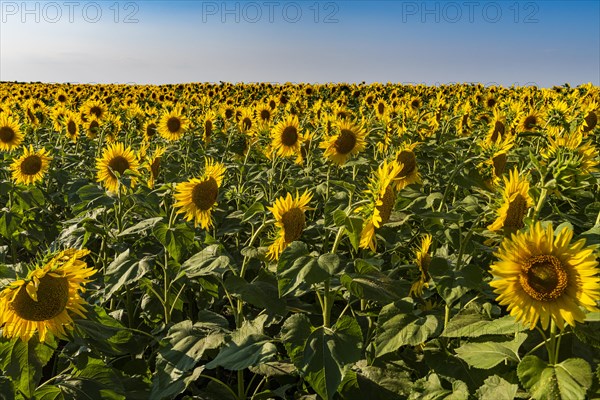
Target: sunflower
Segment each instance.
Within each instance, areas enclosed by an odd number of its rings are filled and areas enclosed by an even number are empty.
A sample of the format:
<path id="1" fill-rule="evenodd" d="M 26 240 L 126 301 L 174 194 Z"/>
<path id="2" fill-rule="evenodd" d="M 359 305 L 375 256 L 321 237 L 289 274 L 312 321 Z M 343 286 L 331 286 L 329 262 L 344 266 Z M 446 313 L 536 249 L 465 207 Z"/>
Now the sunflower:
<path id="1" fill-rule="evenodd" d="M 498 183 L 504 172 L 508 158 L 508 153 L 514 145 L 515 136 L 508 136 L 504 137 L 498 136 L 496 141 L 492 141 L 490 137 L 486 138 L 480 146 L 482 150 L 481 155 L 488 159 L 480 165 L 479 168 L 485 180 L 486 185 L 491 189 L 494 185 Z"/>
<path id="2" fill-rule="evenodd" d="M 154 152 L 148 162 L 148 167 L 150 174 L 148 181 L 148 188 L 153 189 L 155 182 L 159 175 L 160 165 L 161 159 L 167 149 L 163 146 L 159 146 Z"/>
<path id="3" fill-rule="evenodd" d="M 406 143 L 400 147 L 396 154 L 396 161 L 403 166 L 401 170 L 396 177 L 395 182 L 397 191 L 398 191 L 413 183 L 420 183 L 421 179 L 420 174 L 418 171 L 418 166 L 414 150 L 418 143 Z"/>
<path id="4" fill-rule="evenodd" d="M 504 240 L 495 256 L 500 259 L 491 266 L 491 272 L 494 277 L 490 284 L 498 295 L 497 300 L 500 305 L 508 305 L 507 310 L 518 320 L 534 329 L 539 319 L 544 330 L 548 328 L 550 318 L 562 330 L 565 322 L 574 327 L 576 321 L 583 322 L 585 315 L 581 307 L 597 312 L 597 302 L 600 298 L 600 281 L 597 257 L 592 246 L 585 247 L 585 238 L 572 243 L 573 230 L 565 225 L 555 236 L 552 225 L 548 224 L 544 230 L 540 222 L 536 222 L 527 232 L 519 232 Z"/>
<path id="5" fill-rule="evenodd" d="M 204 124 L 203 125 L 202 138 L 205 143 L 210 143 L 215 130 L 215 125 L 216 115 L 214 111 L 210 110 L 204 115 L 203 120 Z"/>
<path id="6" fill-rule="evenodd" d="M 531 111 L 526 113 L 520 118 L 517 130 L 520 132 L 530 132 L 541 127 L 543 124 L 543 120 L 541 114 L 535 111 Z"/>
<path id="7" fill-rule="evenodd" d="M 12 178 L 15 183 L 29 185 L 33 184 L 42 180 L 49 167 L 49 164 L 52 159 L 44 149 L 35 152 L 30 144 L 29 150 L 26 148 L 22 156 L 13 161 L 11 166 L 12 174 Z"/>
<path id="8" fill-rule="evenodd" d="M 585 134 L 594 130 L 598 126 L 598 122 L 600 114 L 600 106 L 595 102 L 591 102 L 583 108 L 583 123 L 579 129 Z"/>
<path id="9" fill-rule="evenodd" d="M 542 152 L 542 157 L 548 165 L 554 165 L 553 173 L 556 180 L 561 184 L 568 187 L 577 187 L 584 181 L 594 177 L 592 174 L 598 170 L 598 150 L 590 140 L 584 141 L 583 134 L 580 130 L 579 132 L 567 133 L 557 136 L 548 136 L 549 146 L 546 150 Z"/>
<path id="10" fill-rule="evenodd" d="M 150 142 L 158 133 L 158 129 L 157 125 L 155 121 L 151 119 L 149 119 L 144 123 L 143 128 L 143 140 L 147 142 Z"/>
<path id="11" fill-rule="evenodd" d="M 274 114 L 273 110 L 270 108 L 268 104 L 264 103 L 265 104 L 261 104 L 256 107 L 256 116 L 258 120 L 261 124 L 266 125 L 270 124 L 273 118 Z"/>
<path id="12" fill-rule="evenodd" d="M 158 132 L 162 137 L 168 140 L 173 141 L 179 140 L 185 132 L 189 124 L 188 119 L 184 116 L 182 111 L 180 107 L 176 107 L 176 108 L 169 112 L 163 114 L 159 121 Z"/>
<path id="13" fill-rule="evenodd" d="M 509 172 L 509 178 L 504 177 L 504 190 L 502 204 L 497 211 L 498 215 L 497 219 L 487 228 L 492 231 L 498 231 L 502 229 L 506 235 L 514 232 L 524 227 L 523 220 L 529 208 L 533 206 L 533 201 L 529 194 L 529 182 L 526 177 L 520 176 L 516 168 Z"/>
<path id="14" fill-rule="evenodd" d="M 351 156 L 365 149 L 366 145 L 365 138 L 367 134 L 363 127 L 346 120 L 338 120 L 335 133 L 321 142 L 319 147 L 325 149 L 324 156 L 329 159 L 334 163 L 339 166 L 343 165 Z"/>
<path id="15" fill-rule="evenodd" d="M 130 147 L 125 148 L 122 143 L 113 143 L 104 149 L 102 157 L 96 159 L 97 181 L 103 184 L 110 192 L 117 193 L 120 186 L 119 181 L 119 177 L 123 175 L 127 169 L 137 174 L 139 165 L 138 161 Z M 136 182 L 136 176 L 130 176 L 131 186 L 134 186 Z M 118 177 L 115 173 L 119 173 Z M 122 191 L 125 188 L 121 187 Z"/>
<path id="16" fill-rule="evenodd" d="M 74 142 L 76 142 L 79 135 L 79 126 L 81 122 L 78 114 L 71 111 L 67 111 L 63 119 L 63 124 L 65 131 L 66 137 L 70 139 Z"/>
<path id="17" fill-rule="evenodd" d="M 11 116 L 5 113 L 0 113 L 0 150 L 5 151 L 11 151 L 15 148 L 19 146 L 23 139 L 23 135 L 20 130 L 19 125 L 17 120 Z"/>
<path id="18" fill-rule="evenodd" d="M 396 193 L 394 189 L 393 182 L 397 175 L 402 170 L 403 166 L 395 161 L 390 162 L 384 161 L 379 167 L 375 175 L 375 179 L 370 182 L 367 192 L 370 198 L 370 204 L 357 210 L 365 216 L 367 220 L 361 232 L 359 248 L 370 248 L 374 253 L 376 250 L 376 242 L 375 229 L 388 222 L 396 200 Z"/>
<path id="19" fill-rule="evenodd" d="M 281 120 L 273 129 L 271 134 L 272 140 L 271 146 L 275 150 L 277 155 L 285 157 L 291 156 L 299 152 L 302 141 L 302 137 L 300 133 L 298 117 L 294 115 L 288 115 L 285 119 Z"/>
<path id="20" fill-rule="evenodd" d="M 86 135 L 89 139 L 93 139 L 97 137 L 100 132 L 101 127 L 100 125 L 100 121 L 99 121 L 95 118 L 89 118 L 83 125 L 83 126 L 85 130 L 85 137 Z"/>
<path id="21" fill-rule="evenodd" d="M 223 180 L 223 176 L 225 172 L 225 167 L 222 163 L 216 162 L 209 158 L 205 159 L 205 169 L 203 175 L 199 178 L 193 178 L 186 182 L 178 183 L 174 196 L 177 201 L 174 206 L 179 209 L 176 213 L 184 213 L 187 221 L 194 220 L 195 226 L 200 225 L 203 230 L 212 227 L 211 211 L 216 205 L 219 189 Z"/>
<path id="22" fill-rule="evenodd" d="M 256 127 L 256 123 L 253 110 L 245 107 L 240 110 L 240 113 L 238 121 L 240 132 L 249 134 L 251 137 L 255 131 Z"/>
<path id="23" fill-rule="evenodd" d="M 37 331 L 40 341 L 45 342 L 51 335 L 65 339 L 67 330 L 73 329 L 72 312 L 85 319 L 84 308 L 85 302 L 80 296 L 80 292 L 86 291 L 83 286 L 96 271 L 80 259 L 88 254 L 89 250 L 81 250 L 69 249 L 59 253 L 43 266 L 38 267 L 29 273 L 25 279 L 17 280 L 11 283 L 0 292 L 0 324 L 3 336 L 9 338 L 19 337 L 23 341 L 29 341 Z"/>
<path id="24" fill-rule="evenodd" d="M 289 192 L 284 198 L 283 196 L 276 199 L 272 207 L 267 207 L 273 214 L 276 220 L 276 226 L 279 227 L 275 240 L 268 250 L 266 256 L 272 260 L 277 260 L 285 248 L 292 242 L 299 239 L 305 227 L 306 221 L 304 212 L 309 209 L 308 204 L 312 198 L 312 193 L 306 191 L 301 195 L 297 194 L 294 198 Z"/>
<path id="25" fill-rule="evenodd" d="M 429 233 L 422 236 L 420 247 L 415 250 L 415 261 L 417 266 L 419 267 L 420 274 L 420 278 L 411 285 L 410 294 L 418 297 L 422 297 L 424 287 L 429 287 L 428 283 L 431 278 L 428 271 L 429 265 L 431 261 L 431 257 L 428 252 L 432 242 L 432 237 Z"/>
<path id="26" fill-rule="evenodd" d="M 94 118 L 98 120 L 102 120 L 106 116 L 107 112 L 107 108 L 102 102 L 95 100 L 88 100 L 82 107 L 82 113 L 88 118 Z"/>

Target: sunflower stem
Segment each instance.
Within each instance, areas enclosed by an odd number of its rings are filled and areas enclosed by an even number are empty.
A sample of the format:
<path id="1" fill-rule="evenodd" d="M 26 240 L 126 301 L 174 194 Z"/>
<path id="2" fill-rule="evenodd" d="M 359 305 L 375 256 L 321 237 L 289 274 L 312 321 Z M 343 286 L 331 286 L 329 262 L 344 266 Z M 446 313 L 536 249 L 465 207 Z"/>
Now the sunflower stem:
<path id="1" fill-rule="evenodd" d="M 534 221 L 535 220 L 539 217 L 539 215 L 544 203 L 547 196 L 547 190 L 544 186 L 541 190 L 539 199 L 532 217 Z"/>
<path id="2" fill-rule="evenodd" d="M 328 278 L 324 283 L 324 295 L 323 318 L 323 325 L 326 329 L 330 327 L 330 315 L 331 309 L 332 303 L 331 305 L 330 290 L 330 281 Z"/>

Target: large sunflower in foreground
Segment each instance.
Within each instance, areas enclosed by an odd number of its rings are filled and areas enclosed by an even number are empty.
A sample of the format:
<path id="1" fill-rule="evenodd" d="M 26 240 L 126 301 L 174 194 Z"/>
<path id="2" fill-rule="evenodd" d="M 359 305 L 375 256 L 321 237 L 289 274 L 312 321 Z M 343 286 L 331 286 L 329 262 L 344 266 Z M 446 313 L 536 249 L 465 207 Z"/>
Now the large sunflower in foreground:
<path id="1" fill-rule="evenodd" d="M 488 230 L 495 231 L 503 230 L 505 235 L 516 231 L 524 227 L 524 218 L 529 208 L 533 205 L 533 201 L 529 194 L 529 182 L 525 176 L 519 176 L 517 169 L 509 172 L 509 178 L 504 177 L 504 191 L 502 200 L 502 204 L 497 211 L 498 216 L 494 222 L 488 226 Z"/>
<path id="2" fill-rule="evenodd" d="M 396 193 L 393 184 L 394 180 L 404 166 L 394 161 L 390 163 L 384 161 L 377 170 L 374 180 L 370 182 L 368 192 L 370 198 L 370 203 L 358 210 L 366 217 L 366 222 L 362 229 L 360 239 L 360 248 L 369 248 L 375 252 L 376 250 L 376 242 L 375 230 L 388 222 L 396 200 Z"/>
<path id="3" fill-rule="evenodd" d="M 216 204 L 218 194 L 223 178 L 225 171 L 225 167 L 222 163 L 216 162 L 207 157 L 203 175 L 199 178 L 193 178 L 186 182 L 179 183 L 176 188 L 176 192 L 173 197 L 177 200 L 175 207 L 179 209 L 176 213 L 185 213 L 185 217 L 187 221 L 194 220 L 195 226 L 200 225 L 203 230 L 212 227 L 212 210 Z"/>
<path id="4" fill-rule="evenodd" d="M 585 315 L 582 307 L 592 311 L 597 311 L 597 302 L 600 298 L 600 281 L 597 257 L 592 246 L 584 248 L 585 238 L 572 243 L 573 232 L 569 227 L 565 227 L 555 235 L 551 223 L 544 229 L 538 221 L 526 232 L 519 232 L 504 240 L 495 255 L 500 259 L 491 266 L 491 272 L 494 277 L 490 284 L 498 295 L 497 299 L 500 305 L 508 305 L 507 309 L 516 319 L 534 328 L 539 320 L 543 328 L 547 328 L 551 318 L 561 330 L 565 323 L 574 326 L 576 321 L 583 322 Z"/>
<path id="5" fill-rule="evenodd" d="M 96 271 L 81 260 L 90 251 L 70 249 L 61 252 L 44 265 L 37 268 L 29 273 L 25 279 L 17 280 L 11 283 L 0 292 L 0 327 L 2 327 L 2 335 L 7 338 L 19 337 L 22 341 L 28 341 L 37 331 L 41 342 L 46 341 L 50 334 L 64 339 L 67 331 L 73 326 L 72 312 L 85 319 L 84 310 L 85 301 L 79 295 L 85 290 L 83 286 Z"/>
<path id="6" fill-rule="evenodd" d="M 335 133 L 320 143 L 319 147 L 325 149 L 324 156 L 339 166 L 343 165 L 352 155 L 356 154 L 364 149 L 366 145 L 365 138 L 367 134 L 363 127 L 351 122 L 348 120 L 339 120 L 337 123 L 337 129 Z"/>
<path id="7" fill-rule="evenodd" d="M 28 149 L 26 148 L 22 156 L 14 160 L 11 165 L 12 175 L 12 179 L 18 184 L 30 185 L 42 180 L 49 167 L 49 164 L 52 159 L 44 149 L 35 152 L 31 144 Z"/>
<path id="8" fill-rule="evenodd" d="M 179 108 L 175 108 L 170 112 L 164 114 L 160 119 L 157 131 L 164 138 L 170 141 L 174 141 L 178 140 L 182 137 L 186 130 L 189 124 L 188 119 L 183 115 L 183 111 Z"/>
<path id="9" fill-rule="evenodd" d="M 292 156 L 300 151 L 302 139 L 300 133 L 298 117 L 294 115 L 289 115 L 288 117 L 282 120 L 273 128 L 271 136 L 272 138 L 272 142 L 271 146 L 277 155 L 285 157 Z"/>
<path id="10" fill-rule="evenodd" d="M 305 227 L 306 222 L 304 212 L 309 209 L 308 204 L 312 198 L 312 193 L 305 191 L 302 195 L 298 195 L 298 192 L 294 198 L 289 192 L 284 198 L 283 196 L 276 199 L 272 207 L 267 207 L 273 214 L 275 218 L 277 227 L 279 227 L 275 241 L 269 248 L 267 253 L 267 257 L 273 260 L 277 260 L 285 248 L 292 242 L 299 239 Z"/>
<path id="11" fill-rule="evenodd" d="M 125 148 L 122 143 L 114 143 L 109 145 L 103 152 L 102 157 L 96 160 L 97 177 L 97 181 L 101 183 L 110 191 L 116 193 L 119 188 L 119 179 L 115 173 L 118 172 L 119 176 L 122 176 L 126 170 L 130 170 L 136 175 L 138 171 L 139 163 L 131 148 Z M 136 182 L 136 176 L 130 176 L 131 186 L 134 186 Z"/>
<path id="12" fill-rule="evenodd" d="M 19 125 L 17 120 L 11 116 L 5 113 L 0 113 L 0 151 L 11 151 L 15 148 L 19 146 L 23 139 L 23 135 L 20 130 Z"/>

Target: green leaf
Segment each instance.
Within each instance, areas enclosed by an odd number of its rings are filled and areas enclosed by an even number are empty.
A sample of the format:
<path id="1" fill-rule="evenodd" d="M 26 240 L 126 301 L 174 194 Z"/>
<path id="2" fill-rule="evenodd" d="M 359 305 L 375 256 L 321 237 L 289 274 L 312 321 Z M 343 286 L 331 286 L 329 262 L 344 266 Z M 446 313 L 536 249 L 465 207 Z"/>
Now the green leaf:
<path id="1" fill-rule="evenodd" d="M 516 362 L 520 360 L 518 353 L 520 347 L 527 337 L 526 333 L 517 333 L 513 341 L 502 342 L 466 343 L 455 350 L 458 357 L 462 359 L 473 367 L 483 369 L 489 369 L 494 367 L 500 363 L 510 360 Z"/>
<path id="2" fill-rule="evenodd" d="M 167 250 L 170 255 L 178 262 L 185 253 L 185 249 L 191 246 L 194 241 L 194 232 L 187 224 L 183 223 L 179 224 L 174 227 L 169 228 L 167 224 L 158 221 L 153 230 L 154 234 L 159 241 Z"/>
<path id="3" fill-rule="evenodd" d="M 517 393 L 518 389 L 518 385 L 510 383 L 497 375 L 492 375 L 486 379 L 481 387 L 477 389 L 476 393 L 478 400 L 513 400 Z"/>
<path id="4" fill-rule="evenodd" d="M 435 282 L 438 293 L 444 300 L 446 304 L 451 305 L 465 294 L 471 289 L 477 288 L 481 285 L 482 279 L 482 272 L 480 267 L 471 263 L 458 270 L 453 270 L 451 265 L 445 258 L 439 257 L 433 257 L 429 267 L 429 272 Z"/>
<path id="5" fill-rule="evenodd" d="M 331 400 L 340 386 L 346 367 L 350 364 L 359 360 L 361 356 L 362 335 L 358 324 L 352 317 L 344 316 L 338 320 L 332 330 L 322 327 L 314 330 L 306 341 L 302 362 L 303 366 L 302 370 L 306 379 L 314 390 L 325 399 Z"/>
<path id="6" fill-rule="evenodd" d="M 278 288 L 269 282 L 256 280 L 249 284 L 245 279 L 235 275 L 231 275 L 224 282 L 225 287 L 230 294 L 241 299 L 247 303 L 266 310 L 271 314 L 285 315 L 286 311 L 286 306 L 285 302 L 279 299 Z"/>
<path id="7" fill-rule="evenodd" d="M 584 399 L 587 390 L 591 387 L 592 381 L 592 372 L 590 366 L 585 360 L 577 358 L 570 358 L 556 365 L 550 365 L 536 356 L 530 355 L 525 357 L 519 364 L 517 370 L 518 377 L 525 388 L 528 389 L 533 399 L 558 399 L 571 400 Z"/>
<path id="8" fill-rule="evenodd" d="M 416 316 L 412 314 L 412 305 L 409 301 L 401 300 L 383 307 L 378 318 L 379 331 L 375 340 L 377 357 L 380 357 L 391 352 L 398 350 L 401 346 L 408 345 L 414 346 L 426 342 L 428 338 L 435 334 L 438 330 L 440 326 L 437 316 L 429 315 Z"/>
<path id="9" fill-rule="evenodd" d="M 451 385 L 451 388 L 447 388 L 443 386 L 442 382 L 437 374 L 431 373 L 427 378 L 423 378 L 416 381 L 413 387 L 413 391 L 409 397 L 409 400 L 467 400 L 469 396 L 468 386 L 463 382 L 459 380 L 454 380 Z"/>
<path id="10" fill-rule="evenodd" d="M 408 368 L 403 367 L 401 362 L 386 363 L 380 366 L 368 365 L 367 360 L 361 360 L 353 366 L 356 371 L 348 371 L 339 390 L 340 393 L 345 400 L 398 400 L 405 399 L 409 394 L 413 384 L 412 371 Z"/>
<path id="11" fill-rule="evenodd" d="M 263 205 L 260 201 L 257 201 L 254 203 L 244 212 L 243 217 L 241 222 L 243 223 L 248 221 L 254 216 L 259 213 L 263 213 L 265 209 Z"/>
<path id="12" fill-rule="evenodd" d="M 268 336 L 260 334 L 251 334 L 237 340 L 229 342 L 221 350 L 215 359 L 204 366 L 208 369 L 213 369 L 217 367 L 222 367 L 229 370 L 243 370 L 251 366 L 255 366 L 273 359 L 277 353 L 277 349 Z"/>
<path id="13" fill-rule="evenodd" d="M 3 338 L 0 342 L 0 368 L 7 376 L 11 378 L 14 386 L 15 392 L 19 392 L 28 397 L 32 396 L 42 376 L 42 368 L 51 358 L 57 345 L 55 340 L 52 340 L 46 344 L 41 343 L 37 340 L 37 336 L 35 336 L 25 343 L 19 337 L 9 341 Z"/>
<path id="14" fill-rule="evenodd" d="M 491 319 L 478 312 L 469 310 L 470 311 L 462 311 L 455 315 L 448 323 L 441 336 L 454 338 L 463 337 L 479 337 L 489 335 L 506 335 L 527 330 L 528 328 L 515 320 L 512 316 L 508 315 L 497 319 Z"/>
<path id="15" fill-rule="evenodd" d="M 130 227 L 124 230 L 116 236 L 120 237 L 124 236 L 136 234 L 143 232 L 150 228 L 153 228 L 156 224 L 164 219 L 163 217 L 153 217 L 155 218 L 150 218 L 142 221 L 133 226 Z"/>
<path id="16" fill-rule="evenodd" d="M 150 271 L 149 257 L 145 257 L 140 260 L 130 258 L 130 250 L 127 249 L 111 262 L 106 269 L 105 276 L 105 288 L 104 301 L 108 301 L 112 296 L 115 293 L 125 286 L 130 285 L 140 280 L 146 273 Z"/>
<path id="17" fill-rule="evenodd" d="M 308 317 L 304 314 L 294 314 L 285 321 L 281 329 L 281 340 L 285 348 L 288 355 L 295 366 L 299 369 L 303 367 L 302 363 L 304 347 L 307 339 L 311 333 L 313 328 Z"/>
<path id="18" fill-rule="evenodd" d="M 330 277 L 329 271 L 320 266 L 318 260 L 308 255 L 308 250 L 306 244 L 302 242 L 292 242 L 283 252 L 280 257 L 277 266 L 278 286 L 280 298 L 294 292 L 303 284 L 309 285 L 319 283 L 324 281 Z M 331 258 L 322 261 L 326 268 L 335 267 Z"/>
<path id="19" fill-rule="evenodd" d="M 55 385 L 46 384 L 44 386 L 37 388 L 34 394 L 34 400 L 65 400 L 69 397 L 65 397 L 60 387 Z"/>
<path id="20" fill-rule="evenodd" d="M 156 361 L 156 373 L 154 377 L 151 395 L 151 399 L 172 398 L 184 391 L 191 382 L 195 381 L 204 368 L 203 366 L 196 367 L 197 363 L 202 359 L 206 351 L 219 348 L 225 342 L 226 332 L 219 323 L 211 322 L 198 322 L 194 324 L 188 320 L 175 324 L 170 328 L 167 336 L 161 344 Z"/>
<path id="21" fill-rule="evenodd" d="M 105 355 L 116 356 L 131 353 L 141 344 L 134 336 L 132 331 L 128 330 L 117 320 L 106 314 L 106 311 L 101 307 L 95 306 L 93 312 L 87 313 L 88 318 L 84 319 L 76 319 L 75 328 L 78 333 L 75 337 L 75 342 L 79 344 L 90 348 L 95 351 Z"/>
<path id="22" fill-rule="evenodd" d="M 220 279 L 225 272 L 229 270 L 231 262 L 230 258 L 221 254 L 220 246 L 216 244 L 207 247 L 184 262 L 181 267 L 187 276 L 187 277 L 192 279 L 194 278 L 212 276 Z"/>

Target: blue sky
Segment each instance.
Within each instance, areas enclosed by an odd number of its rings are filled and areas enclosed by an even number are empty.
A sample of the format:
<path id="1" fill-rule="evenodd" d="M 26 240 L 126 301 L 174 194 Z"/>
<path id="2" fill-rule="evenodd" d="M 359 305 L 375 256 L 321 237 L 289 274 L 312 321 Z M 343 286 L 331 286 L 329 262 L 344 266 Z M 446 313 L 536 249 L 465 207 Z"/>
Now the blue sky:
<path id="1" fill-rule="evenodd" d="M 600 85 L 600 7 L 597 1 L 373 1 L 175 1 L 12 1 L 0 0 L 0 80 L 115 83 L 242 82 L 391 82 L 435 84 L 457 82 L 479 82 L 486 84 L 551 86 L 568 82 L 573 85 L 589 82 Z"/>

